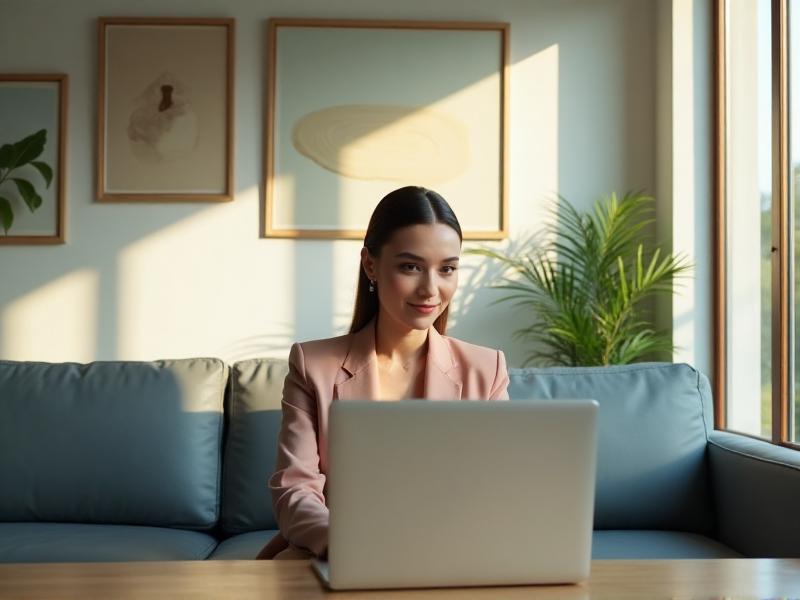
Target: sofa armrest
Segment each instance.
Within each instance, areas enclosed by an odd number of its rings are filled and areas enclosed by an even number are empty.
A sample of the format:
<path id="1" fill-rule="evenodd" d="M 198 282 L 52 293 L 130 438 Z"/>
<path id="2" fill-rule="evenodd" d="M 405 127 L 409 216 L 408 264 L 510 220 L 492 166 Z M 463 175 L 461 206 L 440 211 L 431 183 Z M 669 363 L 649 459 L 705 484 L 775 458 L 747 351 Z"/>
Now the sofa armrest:
<path id="1" fill-rule="evenodd" d="M 741 435 L 714 430 L 709 436 L 708 447 L 711 481 L 714 498 L 718 539 L 746 556 L 755 557 L 800 557 L 800 520 L 798 516 L 798 502 L 800 498 L 800 452 Z"/>

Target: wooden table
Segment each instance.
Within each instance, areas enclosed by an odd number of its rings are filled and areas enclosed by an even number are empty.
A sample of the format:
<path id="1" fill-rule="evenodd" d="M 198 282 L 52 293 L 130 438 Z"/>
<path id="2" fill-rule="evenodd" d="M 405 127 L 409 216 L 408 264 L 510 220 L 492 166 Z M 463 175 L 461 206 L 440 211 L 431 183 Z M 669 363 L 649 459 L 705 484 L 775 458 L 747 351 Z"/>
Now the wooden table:
<path id="1" fill-rule="evenodd" d="M 498 599 L 513 598 L 540 599 L 645 599 L 664 598 L 689 599 L 800 598 L 800 559 L 724 559 L 720 560 L 691 560 L 593 561 L 591 580 L 580 585 L 430 589 L 420 590 L 343 592 L 326 593 L 306 561 L 216 561 L 97 563 L 0 564 L 0 598 L 27 599 L 97 598 L 110 599 L 146 598 L 227 598 L 312 599 L 331 596 L 337 599 L 398 598 Z"/>

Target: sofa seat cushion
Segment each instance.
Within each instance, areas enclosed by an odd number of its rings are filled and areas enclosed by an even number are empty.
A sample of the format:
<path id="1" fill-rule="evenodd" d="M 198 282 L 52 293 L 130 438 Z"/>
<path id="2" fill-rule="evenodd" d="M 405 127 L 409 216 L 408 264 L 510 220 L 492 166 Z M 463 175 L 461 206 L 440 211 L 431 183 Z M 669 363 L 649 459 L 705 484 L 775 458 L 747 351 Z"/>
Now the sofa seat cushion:
<path id="1" fill-rule="evenodd" d="M 592 559 L 667 559 L 742 558 L 742 555 L 728 547 L 710 538 L 697 534 L 673 531 L 633 530 L 594 530 L 592 540 Z"/>
<path id="2" fill-rule="evenodd" d="M 276 530 L 263 530 L 250 532 L 233 536 L 227 539 L 222 541 L 208 558 L 211 560 L 250 560 L 255 559 L 259 552 L 278 532 L 277 528 Z"/>
<path id="3" fill-rule="evenodd" d="M 195 531 L 143 526 L 59 523 L 0 523 L 0 562 L 115 562 L 157 560 L 201 560 L 207 558 L 218 542 L 207 534 Z"/>

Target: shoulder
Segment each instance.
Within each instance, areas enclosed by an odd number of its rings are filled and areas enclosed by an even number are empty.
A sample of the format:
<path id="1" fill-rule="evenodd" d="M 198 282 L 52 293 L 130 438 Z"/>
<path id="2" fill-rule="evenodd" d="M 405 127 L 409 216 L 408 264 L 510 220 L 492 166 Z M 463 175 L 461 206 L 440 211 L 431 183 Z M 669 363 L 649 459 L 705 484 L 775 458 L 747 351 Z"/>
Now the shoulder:
<path id="1" fill-rule="evenodd" d="M 459 355 L 468 356 L 474 356 L 480 358 L 489 358 L 496 355 L 501 351 L 485 346 L 480 346 L 444 335 L 442 338 L 447 344 L 452 352 Z"/>
<path id="2" fill-rule="evenodd" d="M 298 381 L 305 385 L 327 389 L 334 385 L 335 379 L 346 356 L 349 345 L 350 334 L 337 337 L 294 343 L 291 347 L 288 359 L 289 379 Z"/>
<path id="3" fill-rule="evenodd" d="M 442 336 L 449 347 L 457 364 L 464 366 L 490 366 L 495 369 L 498 360 L 504 360 L 503 353 L 499 350 L 466 342 L 452 337 Z"/>
<path id="4" fill-rule="evenodd" d="M 347 354 L 350 344 L 352 338 L 352 334 L 346 334 L 341 336 L 300 342 L 293 344 L 290 354 L 290 360 L 300 358 L 307 364 L 316 364 L 320 362 L 329 362 L 335 359 L 341 364 Z"/>
<path id="5" fill-rule="evenodd" d="M 502 351 L 466 342 L 452 338 L 444 337 L 445 341 L 449 346 L 453 360 L 457 366 L 463 386 L 462 389 L 463 397 L 468 397 L 495 400 L 504 400 L 508 398 L 507 388 L 509 380 L 505 357 Z"/>

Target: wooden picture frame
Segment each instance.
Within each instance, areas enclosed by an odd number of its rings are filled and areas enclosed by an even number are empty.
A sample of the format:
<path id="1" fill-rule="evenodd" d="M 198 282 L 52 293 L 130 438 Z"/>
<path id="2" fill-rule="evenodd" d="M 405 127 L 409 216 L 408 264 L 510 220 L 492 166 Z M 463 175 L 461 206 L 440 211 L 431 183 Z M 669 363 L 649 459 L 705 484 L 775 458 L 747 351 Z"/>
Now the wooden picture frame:
<path id="1" fill-rule="evenodd" d="M 66 149 L 68 104 L 68 75 L 59 73 L 49 74 L 0 74 L 0 147 L 6 146 L 10 152 L 12 145 L 44 129 L 45 142 L 40 154 L 28 153 L 27 160 L 17 153 L 22 163 L 17 167 L 0 170 L 1 175 L 8 177 L 0 186 L 0 195 L 5 201 L 6 211 L 10 208 L 14 221 L 7 232 L 0 226 L 0 245 L 42 245 L 61 244 L 65 242 L 66 215 L 65 210 Z M 32 185 L 35 196 L 30 196 L 29 187 L 16 181 L 10 186 L 11 179 L 22 179 Z M 41 203 L 33 212 L 26 206 L 28 202 Z M 23 192 L 29 197 L 26 201 L 23 197 Z"/>
<path id="2" fill-rule="evenodd" d="M 98 19 L 97 199 L 101 202 L 215 202 L 232 200 L 234 195 L 234 75 L 235 21 L 229 18 L 175 18 L 103 17 Z"/>
<path id="3" fill-rule="evenodd" d="M 389 191 L 407 185 L 420 185 L 436 190 L 446 198 L 460 219 L 465 239 L 497 240 L 508 237 L 508 174 L 509 25 L 505 23 L 305 19 L 273 18 L 267 23 L 267 96 L 265 110 L 265 200 L 263 230 L 264 237 L 295 238 L 363 239 L 368 219 L 377 202 Z"/>

